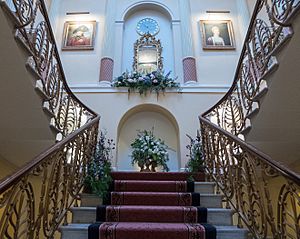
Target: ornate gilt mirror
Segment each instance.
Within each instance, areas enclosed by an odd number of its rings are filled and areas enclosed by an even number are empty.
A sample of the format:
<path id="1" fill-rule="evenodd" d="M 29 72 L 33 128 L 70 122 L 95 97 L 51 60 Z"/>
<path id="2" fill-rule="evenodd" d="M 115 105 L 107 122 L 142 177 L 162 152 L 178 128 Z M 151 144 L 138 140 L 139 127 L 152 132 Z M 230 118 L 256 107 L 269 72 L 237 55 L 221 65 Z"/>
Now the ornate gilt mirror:
<path id="1" fill-rule="evenodd" d="M 134 60 L 133 67 L 134 71 L 136 71 L 143 74 L 147 74 L 153 72 L 151 71 L 161 70 L 163 69 L 162 56 L 161 58 L 162 49 L 161 45 L 160 40 L 156 40 L 154 36 L 150 34 L 145 34 L 139 39 L 138 39 L 134 45 Z"/>

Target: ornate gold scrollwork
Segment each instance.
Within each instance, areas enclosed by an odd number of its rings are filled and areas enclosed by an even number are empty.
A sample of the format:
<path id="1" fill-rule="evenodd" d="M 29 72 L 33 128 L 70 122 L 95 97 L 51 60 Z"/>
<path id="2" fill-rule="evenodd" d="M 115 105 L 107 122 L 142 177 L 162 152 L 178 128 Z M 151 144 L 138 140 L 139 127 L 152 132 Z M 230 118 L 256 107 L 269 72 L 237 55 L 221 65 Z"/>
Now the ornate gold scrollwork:
<path id="1" fill-rule="evenodd" d="M 150 34 L 145 34 L 139 39 L 135 42 L 134 47 L 134 60 L 133 67 L 134 71 L 139 72 L 143 74 L 147 74 L 152 72 L 153 71 L 162 70 L 163 68 L 162 55 L 162 49 L 160 40 L 156 40 L 156 38 Z"/>

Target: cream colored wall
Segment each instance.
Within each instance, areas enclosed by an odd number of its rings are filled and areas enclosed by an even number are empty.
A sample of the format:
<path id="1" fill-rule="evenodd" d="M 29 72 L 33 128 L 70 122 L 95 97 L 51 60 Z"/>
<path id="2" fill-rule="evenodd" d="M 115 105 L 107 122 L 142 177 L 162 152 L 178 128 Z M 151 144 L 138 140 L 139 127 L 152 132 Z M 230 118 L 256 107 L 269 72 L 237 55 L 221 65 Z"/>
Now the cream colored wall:
<path id="1" fill-rule="evenodd" d="M 0 156 L 0 180 L 9 175 L 13 173 L 17 168 L 16 166 L 9 162 L 1 155 Z"/>
<path id="2" fill-rule="evenodd" d="M 219 98 L 225 94 L 233 79 L 242 44 L 242 39 L 244 28 L 240 26 L 240 15 L 237 9 L 237 0 L 228 0 L 224 1 L 212 0 L 208 1 L 202 0 L 190 0 L 192 36 L 195 48 L 194 53 L 197 63 L 198 84 L 192 85 L 183 85 L 182 94 L 172 93 L 167 93 L 157 99 L 155 94 L 146 97 L 131 93 L 129 100 L 126 89 L 120 90 L 111 88 L 109 84 L 105 86 L 99 83 L 99 64 L 102 57 L 102 47 L 104 35 L 105 11 L 106 1 L 78 0 L 53 0 L 52 22 L 54 26 L 59 48 L 61 47 L 63 23 L 68 20 L 97 20 L 97 27 L 95 49 L 91 51 L 83 51 L 61 52 L 61 56 L 68 82 L 73 90 L 84 102 L 101 115 L 101 128 L 106 128 L 110 138 L 118 139 L 118 127 L 123 116 L 131 109 L 139 105 L 152 104 L 163 107 L 173 115 L 179 126 L 178 140 L 179 144 L 178 150 L 181 161 L 179 168 L 185 167 L 187 151 L 185 147 L 188 143 L 186 132 L 194 137 L 199 126 L 198 115 L 212 106 Z M 140 13 L 151 13 L 151 11 L 159 11 L 159 14 L 166 14 L 166 18 L 171 19 L 173 35 L 173 49 L 167 47 L 169 55 L 174 54 L 174 64 L 175 73 L 178 72 L 182 83 L 182 64 L 181 39 L 179 1 L 169 0 L 156 1 L 152 0 L 118 0 L 115 9 L 115 29 L 111 29 L 115 34 L 114 48 L 115 68 L 114 73 L 119 74 L 123 66 L 127 66 L 123 70 L 131 65 L 133 48 L 125 44 L 123 34 L 128 22 L 126 17 L 133 16 L 143 17 Z M 202 35 L 199 24 L 199 20 L 215 20 L 213 19 L 232 20 L 234 30 L 236 49 L 227 51 L 206 51 L 202 49 Z M 89 11 L 90 15 L 77 15 L 67 16 L 65 12 L 75 12 L 78 11 Z M 206 10 L 223 10 L 230 11 L 230 13 L 208 14 Z M 139 127 L 143 127 L 152 120 L 145 117 Z M 122 150 L 124 159 L 129 163 L 128 155 Z M 130 27 L 134 28 L 135 24 L 131 23 Z M 164 39 L 163 45 L 169 43 Z M 127 52 L 128 57 L 123 59 Z M 133 10 L 135 15 L 131 15 Z"/>
<path id="3" fill-rule="evenodd" d="M 235 1 L 204 0 L 190 0 L 191 4 L 191 12 L 194 46 L 195 44 L 195 54 L 197 61 L 197 70 L 199 83 L 205 85 L 213 85 L 232 84 L 233 78 L 241 49 L 243 40 L 240 26 L 239 25 L 237 7 Z M 234 50 L 203 50 L 202 38 L 203 36 L 200 27 L 200 20 L 232 20 L 236 49 Z M 214 10 L 223 11 L 230 11 L 230 13 L 206 13 L 206 11 L 216 11 Z"/>
<path id="4" fill-rule="evenodd" d="M 60 51 L 60 55 L 67 78 L 69 84 L 97 82 L 99 81 L 101 50 L 103 39 L 105 9 L 105 1 L 83 0 L 66 0 L 62 1 L 58 0 L 52 0 L 52 8 L 50 18 L 55 32 L 57 45 Z M 82 51 L 61 51 L 62 44 L 64 23 L 67 21 L 88 21 L 90 20 L 96 20 L 96 26 L 95 45 L 94 50 Z M 89 12 L 89 14 L 84 14 L 66 15 L 66 13 L 75 13 L 78 12 Z"/>
<path id="5" fill-rule="evenodd" d="M 138 105 L 151 104 L 160 106 L 168 111 L 173 115 L 177 122 L 179 127 L 179 134 L 178 138 L 180 155 L 179 156 L 181 160 L 179 167 L 182 168 L 186 165 L 186 159 L 187 149 L 184 147 L 190 142 L 186 136 L 187 133 L 192 136 L 196 136 L 196 131 L 199 127 L 199 123 L 198 118 L 199 114 L 205 111 L 222 97 L 224 93 L 165 93 L 165 95 L 160 95 L 157 100 L 156 94 L 151 94 L 146 97 L 131 93 L 129 96 L 126 92 L 120 92 L 118 93 L 79 93 L 77 95 L 82 101 L 101 115 L 100 125 L 102 129 L 106 129 L 108 132 L 108 137 L 117 140 L 118 130 L 119 125 L 124 115 L 130 110 Z M 145 118 L 143 120 L 143 125 L 148 125 L 152 126 L 154 120 Z M 128 160 L 128 158 L 118 158 L 118 160 Z M 137 125 L 136 130 L 140 129 L 141 125 Z M 117 167 L 116 161 L 112 164 Z"/>
<path id="6" fill-rule="evenodd" d="M 250 14 L 252 15 L 255 5 L 257 1 L 255 0 L 247 0 L 247 3 Z"/>
<path id="7" fill-rule="evenodd" d="M 191 12 L 191 19 L 193 38 L 195 48 L 194 51 L 197 62 L 198 83 L 203 87 L 209 85 L 219 86 L 230 85 L 232 81 L 241 48 L 243 34 L 241 24 L 238 19 L 239 15 L 237 11 L 237 7 L 236 0 L 228 0 L 224 1 L 212 0 L 208 1 L 202 0 L 190 0 Z M 78 0 L 52 0 L 51 17 L 57 41 L 58 47 L 61 48 L 63 29 L 64 22 L 74 20 L 97 20 L 97 26 L 95 48 L 93 51 L 61 51 L 61 56 L 68 82 L 72 85 L 83 85 L 92 84 L 96 87 L 99 80 L 100 65 L 100 61 L 103 56 L 101 47 L 102 47 L 104 35 L 105 11 L 106 1 Z M 182 81 L 181 69 L 182 67 L 181 44 L 180 17 L 178 1 L 168 0 L 156 1 L 118 0 L 115 9 L 115 29 L 110 29 L 116 33 L 115 42 L 111 42 L 117 50 L 120 43 L 122 47 L 123 34 L 119 34 L 126 26 L 120 27 L 123 23 L 126 13 L 130 12 L 130 8 L 134 8 L 136 13 L 143 10 L 142 6 L 136 10 L 134 6 L 151 3 L 154 7 L 156 4 L 168 14 L 171 15 L 172 27 L 176 32 L 169 41 L 174 43 L 174 47 L 169 49 L 166 55 L 170 55 L 175 54 L 174 70 L 180 77 L 179 81 Z M 206 19 L 223 19 L 232 20 L 234 30 L 236 46 L 236 50 L 224 51 L 206 51 L 202 50 L 202 36 L 199 25 L 199 21 Z M 124 58 L 121 50 L 114 53 L 115 57 L 115 76 L 119 75 L 121 70 L 130 65 L 119 60 Z M 222 13 L 216 14 L 209 14 L 205 12 L 208 10 L 226 10 L 231 12 L 227 14 Z M 86 15 L 66 15 L 67 12 L 78 12 L 85 11 L 91 13 Z M 124 44 L 124 50 L 132 55 L 133 49 Z M 163 46 L 169 43 L 166 41 L 162 41 Z M 128 61 L 132 62 L 132 57 L 128 57 Z M 172 64 L 166 63 L 172 68 Z M 144 8 L 150 10 L 148 6 Z M 173 69 L 164 69 L 167 71 Z"/>

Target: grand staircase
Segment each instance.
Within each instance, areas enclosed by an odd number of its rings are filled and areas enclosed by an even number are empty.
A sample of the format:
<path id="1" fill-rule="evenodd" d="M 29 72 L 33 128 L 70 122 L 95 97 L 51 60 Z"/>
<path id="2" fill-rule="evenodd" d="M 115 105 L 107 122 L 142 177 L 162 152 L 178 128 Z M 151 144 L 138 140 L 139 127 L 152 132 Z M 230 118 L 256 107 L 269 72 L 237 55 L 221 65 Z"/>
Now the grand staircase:
<path id="1" fill-rule="evenodd" d="M 44 1 L 40 0 L 1 0 L 0 4 L 1 48 L 1 72 L 7 81 L 1 81 L 1 109 L 4 116 L 1 120 L 0 153 L 20 167 L 16 172 L 0 181 L 0 238 L 28 239 L 59 238 L 58 228 L 64 238 L 98 238 L 97 232 L 105 235 L 100 238 L 128 239 L 141 238 L 175 238 L 172 233 L 181 238 L 214 238 L 214 227 L 217 239 L 247 238 L 248 232 L 255 238 L 291 238 L 300 239 L 300 176 L 297 172 L 299 153 L 299 127 L 289 127 L 299 122 L 299 97 L 291 97 L 291 92 L 297 93 L 299 66 L 299 22 L 300 0 L 257 0 L 232 86 L 226 95 L 214 106 L 200 116 L 201 131 L 205 156 L 205 167 L 207 182 L 199 179 L 192 187 L 184 173 L 153 174 L 114 173 L 115 184 L 110 195 L 110 200 L 101 205 L 98 198 L 92 195 L 81 194 L 86 171 L 97 142 L 99 116 L 85 105 L 72 93 L 67 84 Z M 288 157 L 288 168 L 263 152 L 271 153 L 277 150 L 288 154 L 276 156 L 280 158 Z M 277 130 L 284 125 L 284 137 L 274 141 Z M 289 76 L 289 88 L 283 91 L 285 74 Z M 284 108 L 276 119 L 277 107 Z M 285 116 L 294 117 L 293 121 L 285 122 Z M 72 211 L 72 223 L 69 223 L 68 211 Z M 250 139 L 260 150 L 248 143 Z M 4 98 L 14 91 L 14 97 Z M 268 123 L 276 120 L 274 127 Z M 191 217 L 184 217 L 186 210 Z M 261 133 L 261 137 L 257 139 L 257 133 Z M 20 161 L 23 153 L 25 160 Z M 272 97 L 278 97 L 274 102 Z"/>
<path id="2" fill-rule="evenodd" d="M 197 179 L 202 181 L 191 182 L 187 181 L 189 174 L 185 173 L 148 173 L 126 172 L 113 172 L 114 181 L 112 191 L 107 200 L 104 200 L 104 205 L 100 205 L 101 201 L 96 195 L 81 194 L 81 203 L 80 207 L 72 207 L 72 223 L 68 225 L 60 227 L 63 239 L 108 239 L 112 238 L 119 239 L 161 238 L 170 239 L 193 239 L 191 238 L 208 239 L 230 239 L 234 238 L 239 239 L 247 238 L 247 230 L 238 228 L 233 226 L 232 209 L 227 209 L 222 207 L 222 195 L 215 193 L 215 184 L 211 182 L 204 182 L 204 174 L 199 175 Z"/>

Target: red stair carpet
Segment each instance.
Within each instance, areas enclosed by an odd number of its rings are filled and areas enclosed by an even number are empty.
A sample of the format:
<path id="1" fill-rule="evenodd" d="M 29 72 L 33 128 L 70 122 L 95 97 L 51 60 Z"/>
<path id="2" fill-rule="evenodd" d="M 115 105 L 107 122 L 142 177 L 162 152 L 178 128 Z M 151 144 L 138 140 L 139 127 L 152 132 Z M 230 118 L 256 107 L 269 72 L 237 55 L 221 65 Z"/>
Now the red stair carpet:
<path id="1" fill-rule="evenodd" d="M 200 193 L 194 193 L 194 183 L 187 181 L 190 175 L 187 173 L 147 173 L 125 172 L 115 172 L 112 174 L 114 181 L 112 189 L 104 205 L 98 206 L 96 216 L 96 223 L 89 226 L 88 235 L 88 239 L 216 239 L 216 229 L 207 223 L 207 209 L 200 207 Z M 203 181 L 204 175 L 198 175 L 196 181 Z"/>

